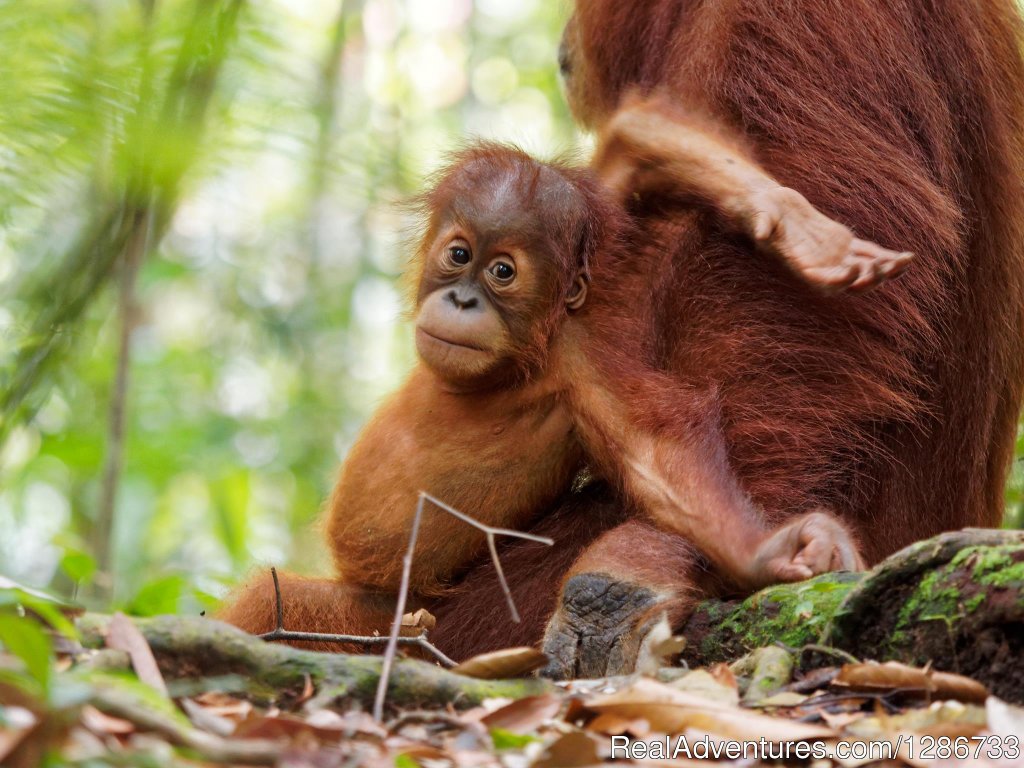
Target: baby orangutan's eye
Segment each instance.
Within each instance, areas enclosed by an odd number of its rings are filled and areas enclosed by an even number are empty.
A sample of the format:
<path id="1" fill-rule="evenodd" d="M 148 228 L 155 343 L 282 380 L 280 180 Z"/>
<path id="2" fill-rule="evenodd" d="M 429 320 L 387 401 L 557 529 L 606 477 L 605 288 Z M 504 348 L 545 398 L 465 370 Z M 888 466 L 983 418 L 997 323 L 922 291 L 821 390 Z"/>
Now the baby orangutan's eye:
<path id="1" fill-rule="evenodd" d="M 510 282 L 515 276 L 515 269 L 513 265 L 505 261 L 498 261 L 490 267 L 490 272 L 499 282 L 506 283 Z"/>
<path id="2" fill-rule="evenodd" d="M 461 266 L 468 264 L 471 260 L 471 253 L 469 249 L 464 246 L 458 245 L 454 245 L 449 247 L 448 251 L 450 260 L 455 264 Z"/>

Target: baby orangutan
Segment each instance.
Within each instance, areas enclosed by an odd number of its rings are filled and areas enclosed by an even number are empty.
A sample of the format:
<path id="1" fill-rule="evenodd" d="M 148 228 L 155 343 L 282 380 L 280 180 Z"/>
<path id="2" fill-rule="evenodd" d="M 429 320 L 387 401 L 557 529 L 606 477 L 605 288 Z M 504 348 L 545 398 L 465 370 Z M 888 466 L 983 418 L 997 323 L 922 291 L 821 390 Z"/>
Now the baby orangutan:
<path id="1" fill-rule="evenodd" d="M 638 120 L 638 138 L 626 119 L 600 151 L 611 184 L 602 184 L 590 170 L 538 162 L 520 151 L 486 144 L 461 153 L 424 199 L 428 222 L 419 250 L 415 305 L 416 346 L 420 361 L 404 385 L 378 409 L 348 455 L 327 509 L 326 533 L 337 571 L 332 581 L 285 576 L 282 587 L 285 628 L 296 631 L 366 634 L 388 631 L 418 493 L 424 491 L 491 526 L 527 530 L 536 524 L 584 466 L 617 487 L 633 512 L 661 536 L 686 539 L 710 563 L 729 589 L 746 591 L 831 570 L 863 567 L 852 532 L 827 510 L 799 511 L 784 520 L 766 520 L 735 480 L 721 435 L 715 393 L 693 385 L 685 372 L 660 366 L 646 275 L 663 266 L 638 257 L 627 245 L 640 237 L 618 195 L 630 196 L 629 183 L 664 184 L 657 174 L 706 179 L 698 197 L 715 207 L 723 194 L 761 207 L 722 206 L 739 231 L 793 262 L 794 244 L 817 241 L 868 268 L 827 273 L 821 284 L 866 287 L 900 270 L 909 257 L 856 240 L 791 190 L 768 184 L 745 198 L 727 174 L 751 172 L 752 165 L 707 163 L 706 147 L 687 162 L 685 150 L 666 145 L 676 163 L 657 163 L 657 141 L 644 148 L 644 178 L 625 172 L 614 147 L 637 147 L 651 123 Z M 428 510 L 422 520 L 411 584 L 410 606 L 435 608 L 486 548 L 484 534 L 444 513 Z M 274 592 L 266 576 L 244 587 L 221 617 L 251 632 L 268 632 L 275 624 Z M 656 613 L 678 619 L 680 600 L 694 591 L 690 572 L 666 560 Z M 555 614 L 548 633 L 548 648 L 558 656 L 565 619 Z M 626 668 L 633 666 L 656 622 L 645 621 Z M 552 666 L 552 674 L 573 674 L 568 662 Z M 634 558 L 646 558 L 640 540 Z"/>

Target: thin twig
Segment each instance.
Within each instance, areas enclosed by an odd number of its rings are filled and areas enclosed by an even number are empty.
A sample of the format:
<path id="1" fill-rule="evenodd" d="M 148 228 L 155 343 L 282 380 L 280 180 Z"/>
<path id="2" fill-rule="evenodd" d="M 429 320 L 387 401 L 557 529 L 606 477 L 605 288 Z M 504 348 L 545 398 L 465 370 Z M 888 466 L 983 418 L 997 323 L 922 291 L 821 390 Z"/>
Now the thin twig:
<path id="1" fill-rule="evenodd" d="M 373 717 L 379 722 L 383 722 L 383 711 L 390 674 L 398 644 L 398 638 L 406 603 L 412 563 L 426 495 L 420 492 L 413 520 L 407 551 L 403 558 L 403 567 L 395 614 L 384 656 L 373 708 Z"/>
<path id="2" fill-rule="evenodd" d="M 276 623 L 275 632 L 284 632 L 283 613 L 283 604 L 280 587 L 279 578 L 275 567 L 271 567 L 271 573 L 275 592 L 276 612 Z"/>
<path id="3" fill-rule="evenodd" d="M 548 537 L 509 529 L 490 526 L 475 519 L 466 514 L 459 511 L 449 505 L 427 493 L 421 491 L 420 494 L 423 498 L 462 521 L 486 533 L 491 533 L 495 535 L 509 536 L 545 544 L 551 547 L 555 541 Z"/>
<path id="4" fill-rule="evenodd" d="M 486 735 L 485 731 L 479 721 L 469 721 L 445 711 L 433 710 L 414 710 L 400 713 L 398 716 L 386 723 L 385 727 L 389 733 L 394 734 L 406 726 L 411 725 L 436 725 L 461 731 L 466 730 L 482 731 Z"/>
<path id="5" fill-rule="evenodd" d="M 490 532 L 486 533 L 488 547 L 494 564 L 499 581 L 506 599 L 507 604 L 511 614 L 512 620 L 516 623 L 520 623 L 521 619 L 507 583 L 498 555 L 494 535 Z"/>
<path id="6" fill-rule="evenodd" d="M 498 534 L 537 542 L 552 546 L 555 542 L 550 538 L 504 528 L 498 528 L 482 523 L 423 491 L 419 491 L 408 548 L 403 560 L 403 568 L 395 615 L 384 656 L 381 675 L 376 694 L 374 705 L 374 718 L 379 722 L 383 722 L 383 708 L 392 665 L 398 644 L 400 627 L 406 603 L 414 551 L 425 501 L 430 501 L 433 505 L 486 534 L 489 549 L 504 593 L 514 621 L 519 622 L 520 618 L 503 572 L 497 552 L 494 537 Z"/>
<path id="7" fill-rule="evenodd" d="M 551 547 L 555 542 L 550 538 L 504 528 L 493 527 L 478 521 L 425 492 L 421 492 L 421 496 L 442 510 L 485 533 L 490 554 L 503 592 L 513 620 L 516 624 L 520 622 L 520 617 L 501 565 L 496 546 L 495 537 L 501 535 L 542 543 Z"/>
<path id="8" fill-rule="evenodd" d="M 791 654 L 796 654 L 802 657 L 806 653 L 815 653 L 840 659 L 847 663 L 854 664 L 860 663 L 859 659 L 844 650 L 830 646 L 812 643 L 797 647 L 789 646 L 778 640 L 775 645 Z"/>
<path id="9" fill-rule="evenodd" d="M 386 645 L 390 636 L 371 636 L 325 633 L 317 633 L 281 630 L 275 630 L 271 632 L 258 635 L 259 638 L 268 641 L 338 643 L 344 643 L 367 646 Z M 457 666 L 457 662 L 446 655 L 429 641 L 428 634 L 424 633 L 413 637 L 399 636 L 397 641 L 398 645 L 419 647 L 431 655 L 445 667 L 450 668 Z"/>
<path id="10" fill-rule="evenodd" d="M 279 579 L 276 568 L 272 567 L 271 572 L 275 591 L 276 627 L 271 631 L 257 636 L 266 641 L 346 643 L 367 646 L 387 644 L 389 636 L 369 636 L 342 634 L 289 631 L 284 628 L 283 611 L 283 602 Z M 424 630 L 420 635 L 413 637 L 398 637 L 398 645 L 419 647 L 449 669 L 458 664 L 430 642 L 427 634 Z"/>

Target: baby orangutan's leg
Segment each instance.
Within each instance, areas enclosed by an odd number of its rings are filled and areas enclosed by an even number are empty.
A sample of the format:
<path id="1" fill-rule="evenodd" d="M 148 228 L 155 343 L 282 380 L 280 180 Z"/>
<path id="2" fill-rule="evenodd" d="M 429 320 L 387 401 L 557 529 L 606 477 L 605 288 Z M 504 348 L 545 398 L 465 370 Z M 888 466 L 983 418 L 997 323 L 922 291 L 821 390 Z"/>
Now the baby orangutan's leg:
<path id="1" fill-rule="evenodd" d="M 557 608 L 546 630 L 543 649 L 551 659 L 544 675 L 556 678 L 587 678 L 654 670 L 658 663 L 657 646 L 679 627 L 698 601 L 714 590 L 713 582 L 695 550 L 682 537 L 664 532 L 641 520 L 631 520 L 606 533 L 582 554 L 566 576 Z"/>
<path id="2" fill-rule="evenodd" d="M 284 629 L 292 631 L 369 636 L 375 633 L 387 634 L 393 619 L 394 595 L 371 591 L 339 581 L 307 578 L 280 572 L 279 577 Z M 277 625 L 277 601 L 271 573 L 269 569 L 237 588 L 214 617 L 254 634 L 262 634 L 272 631 Z M 288 643 L 309 650 L 363 653 L 368 652 L 365 647 L 334 643 L 296 641 Z"/>

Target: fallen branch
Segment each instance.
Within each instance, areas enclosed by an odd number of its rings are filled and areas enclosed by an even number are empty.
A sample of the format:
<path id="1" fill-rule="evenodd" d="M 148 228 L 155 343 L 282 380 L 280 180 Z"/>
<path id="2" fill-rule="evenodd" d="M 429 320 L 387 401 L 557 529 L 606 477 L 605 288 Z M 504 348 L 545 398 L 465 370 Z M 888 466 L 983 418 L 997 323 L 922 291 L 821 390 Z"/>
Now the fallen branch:
<path id="1" fill-rule="evenodd" d="M 210 762 L 232 765 L 277 765 L 280 759 L 282 748 L 280 743 L 265 739 L 229 739 L 185 725 L 167 715 L 146 707 L 137 699 L 123 696 L 111 691 L 97 691 L 90 697 L 90 703 L 105 714 L 131 722 L 140 729 L 157 733 L 173 744 L 193 750 Z"/>
<path id="2" fill-rule="evenodd" d="M 369 707 L 373 702 L 383 663 L 382 657 L 315 652 L 264 641 L 225 623 L 201 617 L 160 616 L 132 619 L 150 645 L 164 678 L 169 681 L 228 675 L 240 676 L 249 682 L 248 694 L 255 698 L 287 706 L 302 699 L 309 678 L 321 693 L 336 701 L 357 701 Z M 551 691 L 551 684 L 542 680 L 479 680 L 455 674 L 428 662 L 403 658 L 395 663 L 388 690 L 388 699 L 401 706 L 453 705 L 462 708 L 477 705 L 485 699 L 498 697 L 517 698 Z M 103 647 L 111 616 L 85 613 L 76 620 L 84 646 L 96 648 Z"/>

